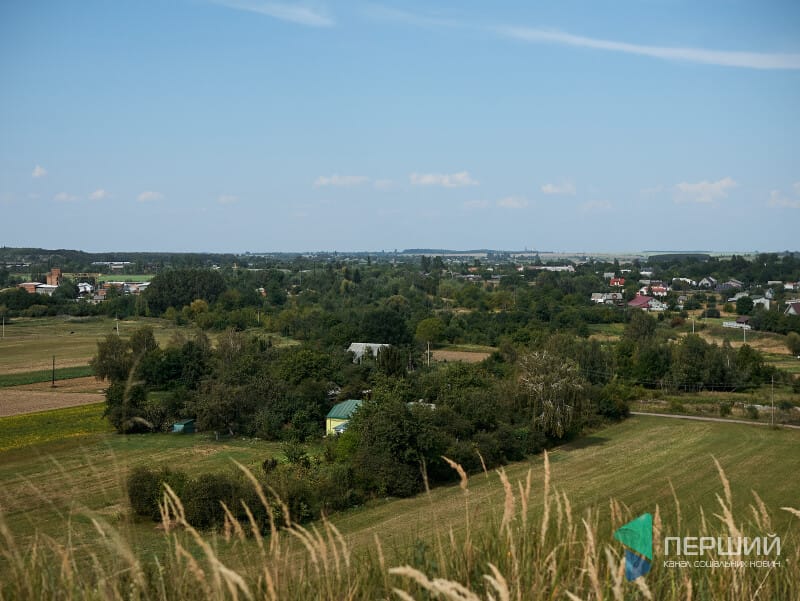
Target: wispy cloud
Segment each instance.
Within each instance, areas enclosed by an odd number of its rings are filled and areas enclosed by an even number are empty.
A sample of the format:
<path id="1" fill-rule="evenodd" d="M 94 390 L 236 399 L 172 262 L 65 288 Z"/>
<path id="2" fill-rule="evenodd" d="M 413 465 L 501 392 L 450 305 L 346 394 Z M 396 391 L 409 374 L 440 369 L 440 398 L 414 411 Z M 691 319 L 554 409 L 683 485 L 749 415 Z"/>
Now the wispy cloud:
<path id="1" fill-rule="evenodd" d="M 560 184 L 547 183 L 541 186 L 541 190 L 544 194 L 551 195 L 576 195 L 576 186 L 571 182 L 564 182 Z"/>
<path id="2" fill-rule="evenodd" d="M 31 174 L 33 178 L 41 178 L 47 175 L 47 170 L 43 167 L 37 164 L 34 168 Z"/>
<path id="3" fill-rule="evenodd" d="M 449 174 L 427 173 L 429 174 L 411 173 L 408 178 L 413 185 L 432 186 L 439 186 L 449 188 L 472 186 L 480 184 L 477 180 L 473 179 L 467 171 L 457 172 L 458 173 Z"/>
<path id="4" fill-rule="evenodd" d="M 104 189 L 97 189 L 88 195 L 88 199 L 93 201 L 97 201 L 104 200 L 110 197 L 110 195 L 108 191 Z"/>
<path id="5" fill-rule="evenodd" d="M 479 209 L 484 209 L 489 207 L 491 203 L 486 200 L 472 200 L 464 202 L 462 206 L 466 209 L 472 210 Z"/>
<path id="6" fill-rule="evenodd" d="M 618 41 L 587 37 L 556 30 L 548 30 L 526 27 L 503 26 L 493 28 L 496 33 L 504 37 L 535 43 L 555 44 L 617 52 L 645 56 L 655 58 L 722 66 L 757 69 L 800 69 L 800 54 L 786 53 L 768 53 L 714 50 L 702 48 L 641 45 Z"/>
<path id="7" fill-rule="evenodd" d="M 676 191 L 675 202 L 680 203 L 688 202 L 701 203 L 710 203 L 723 198 L 727 198 L 729 190 L 738 186 L 738 183 L 730 177 L 725 178 L 714 182 L 705 181 L 694 183 L 683 182 L 676 185 Z"/>
<path id="8" fill-rule="evenodd" d="M 454 19 L 437 16 L 419 14 L 391 7 L 373 4 L 367 4 L 362 7 L 361 11 L 365 16 L 376 20 L 407 24 L 419 27 L 462 27 L 466 24 Z"/>
<path id="9" fill-rule="evenodd" d="M 800 198 L 788 198 L 782 194 L 781 190 L 772 190 L 770 194 L 770 198 L 768 202 L 768 206 L 775 208 L 785 208 L 800 209 Z M 793 186 L 796 195 L 800 196 L 800 186 L 797 182 Z"/>
<path id="10" fill-rule="evenodd" d="M 613 206 L 610 202 L 606 201 L 593 200 L 584 203 L 580 205 L 580 210 L 584 213 L 590 213 L 607 212 L 612 210 Z"/>
<path id="11" fill-rule="evenodd" d="M 378 179 L 373 182 L 373 187 L 380 190 L 384 190 L 392 188 L 394 184 L 393 180 L 389 179 Z"/>
<path id="12" fill-rule="evenodd" d="M 297 24 L 313 27 L 330 27 L 336 24 L 334 20 L 325 10 L 298 3 L 292 3 L 250 0 L 211 0 L 212 3 L 236 10 L 254 13 Z"/>
<path id="13" fill-rule="evenodd" d="M 61 192 L 56 194 L 53 198 L 54 201 L 59 202 L 72 202 L 77 200 L 77 196 L 70 194 L 66 192 Z"/>
<path id="14" fill-rule="evenodd" d="M 339 187 L 351 187 L 361 185 L 369 181 L 368 176 L 350 175 L 343 175 L 335 174 L 331 176 L 320 176 L 314 181 L 313 185 L 315 188 L 320 187 L 332 186 Z"/>
<path id="15" fill-rule="evenodd" d="M 705 48 L 644 45 L 579 35 L 556 29 L 547 29 L 514 25 L 491 26 L 443 17 L 415 13 L 383 7 L 373 7 L 365 11 L 366 16 L 381 20 L 388 20 L 420 27 L 462 28 L 494 33 L 504 38 L 518 40 L 531 43 L 560 45 L 631 54 L 664 60 L 669 60 L 730 67 L 773 70 L 800 70 L 800 54 L 718 50 Z"/>
<path id="16" fill-rule="evenodd" d="M 228 194 L 222 194 L 217 199 L 218 204 L 227 205 L 235 203 L 238 201 L 238 197 L 234 195 Z"/>
<path id="17" fill-rule="evenodd" d="M 528 200 L 522 197 L 516 196 L 510 196 L 498 200 L 496 203 L 497 206 L 504 209 L 520 209 L 524 208 L 528 206 Z"/>
<path id="18" fill-rule="evenodd" d="M 137 200 L 139 202 L 152 202 L 161 200 L 165 197 L 162 193 L 155 191 L 144 191 L 138 195 Z"/>
<path id="19" fill-rule="evenodd" d="M 644 188 L 639 191 L 642 198 L 647 199 L 651 199 L 657 197 L 664 190 L 663 186 L 655 186 L 647 188 Z"/>

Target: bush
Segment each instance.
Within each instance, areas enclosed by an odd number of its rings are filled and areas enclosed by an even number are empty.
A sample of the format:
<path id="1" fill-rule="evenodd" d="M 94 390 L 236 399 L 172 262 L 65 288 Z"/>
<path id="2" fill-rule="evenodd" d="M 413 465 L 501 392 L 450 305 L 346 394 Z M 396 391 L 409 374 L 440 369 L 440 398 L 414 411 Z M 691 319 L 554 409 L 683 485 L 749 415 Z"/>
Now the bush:
<path id="1" fill-rule="evenodd" d="M 681 413 L 685 412 L 685 408 L 681 401 L 677 400 L 678 399 L 674 399 L 669 401 L 670 412 L 675 413 Z"/>
<path id="2" fill-rule="evenodd" d="M 726 417 L 731 415 L 732 411 L 732 402 L 721 402 L 719 406 L 719 413 L 721 417 Z"/>
<path id="3" fill-rule="evenodd" d="M 241 510 L 241 500 L 245 500 L 244 488 L 243 483 L 232 475 L 225 473 L 209 473 L 187 482 L 184 494 L 182 497 L 187 521 L 196 528 L 207 528 L 224 523 L 224 513 L 221 503 L 225 504 L 236 516 Z"/>
<path id="4" fill-rule="evenodd" d="M 133 469 L 127 479 L 127 489 L 129 502 L 135 515 L 159 521 L 160 515 L 159 505 L 163 497 L 163 484 L 168 484 L 180 497 L 184 492 L 186 483 L 188 479 L 184 472 L 171 470 L 167 468 L 156 469 L 140 466 Z"/>
<path id="5" fill-rule="evenodd" d="M 745 410 L 747 417 L 751 419 L 756 420 L 759 418 L 759 412 L 757 407 L 753 405 L 748 405 Z"/>
<path id="6" fill-rule="evenodd" d="M 630 415 L 629 402 L 636 397 L 636 390 L 617 380 L 613 380 L 604 386 L 600 391 L 597 402 L 597 413 L 607 418 L 617 420 L 624 419 Z"/>

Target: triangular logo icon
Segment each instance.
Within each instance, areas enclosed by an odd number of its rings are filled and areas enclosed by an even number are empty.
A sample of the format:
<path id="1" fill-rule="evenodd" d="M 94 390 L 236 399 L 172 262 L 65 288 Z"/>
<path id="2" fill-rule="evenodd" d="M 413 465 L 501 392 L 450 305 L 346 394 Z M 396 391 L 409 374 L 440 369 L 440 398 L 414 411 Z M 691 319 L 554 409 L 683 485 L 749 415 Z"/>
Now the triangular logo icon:
<path id="1" fill-rule="evenodd" d="M 626 561 L 625 566 L 626 578 L 631 581 L 648 573 L 653 556 L 652 533 L 652 525 L 653 521 L 651 513 L 645 513 L 617 529 L 613 537 L 627 547 L 625 554 Z"/>

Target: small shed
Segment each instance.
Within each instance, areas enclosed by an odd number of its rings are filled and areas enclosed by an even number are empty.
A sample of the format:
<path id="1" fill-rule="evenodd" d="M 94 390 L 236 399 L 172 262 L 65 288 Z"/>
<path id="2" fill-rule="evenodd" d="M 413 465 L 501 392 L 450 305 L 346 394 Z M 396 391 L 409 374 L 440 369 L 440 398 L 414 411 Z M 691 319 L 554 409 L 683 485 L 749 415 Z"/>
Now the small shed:
<path id="1" fill-rule="evenodd" d="M 329 435 L 339 434 L 345 430 L 349 421 L 353 414 L 362 404 L 362 400 L 350 399 L 335 405 L 328 413 L 326 417 L 326 434 Z"/>
<path id="2" fill-rule="evenodd" d="M 172 431 L 174 433 L 182 433 L 186 434 L 195 433 L 195 419 L 186 419 L 177 422 L 173 424 Z"/>

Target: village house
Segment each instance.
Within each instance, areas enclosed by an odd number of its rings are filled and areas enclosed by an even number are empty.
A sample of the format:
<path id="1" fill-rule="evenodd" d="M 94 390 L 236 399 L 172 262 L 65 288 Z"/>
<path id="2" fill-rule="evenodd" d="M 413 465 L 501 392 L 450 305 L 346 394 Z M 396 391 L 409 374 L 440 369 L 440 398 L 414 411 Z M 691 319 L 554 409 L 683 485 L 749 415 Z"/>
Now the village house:
<path id="1" fill-rule="evenodd" d="M 715 288 L 717 284 L 717 280 L 711 276 L 707 276 L 700 280 L 698 284 L 698 288 Z"/>
<path id="2" fill-rule="evenodd" d="M 381 343 L 351 343 L 347 350 L 354 355 L 353 363 L 361 363 L 365 354 L 369 353 L 373 358 L 377 358 L 378 354 L 381 349 L 389 347 L 389 344 Z"/>
<path id="3" fill-rule="evenodd" d="M 796 316 L 800 316 L 800 302 L 792 302 L 794 303 L 789 303 L 785 311 L 785 315 Z"/>
<path id="4" fill-rule="evenodd" d="M 668 306 L 661 301 L 653 297 L 644 295 L 638 295 L 632 300 L 628 302 L 628 307 L 641 309 L 646 311 L 657 312 L 661 312 L 667 310 Z"/>
<path id="5" fill-rule="evenodd" d="M 363 401 L 356 399 L 348 399 L 333 406 L 326 416 L 326 435 L 337 435 L 343 433 L 348 427 L 349 421 L 354 413 L 361 405 Z"/>
<path id="6" fill-rule="evenodd" d="M 624 301 L 623 293 L 619 292 L 608 292 L 606 293 L 592 293 L 590 300 L 597 304 L 618 305 L 622 305 Z"/>
<path id="7" fill-rule="evenodd" d="M 620 278 L 615 277 L 610 280 L 609 285 L 613 287 L 624 287 L 625 283 L 625 278 L 619 277 Z"/>

